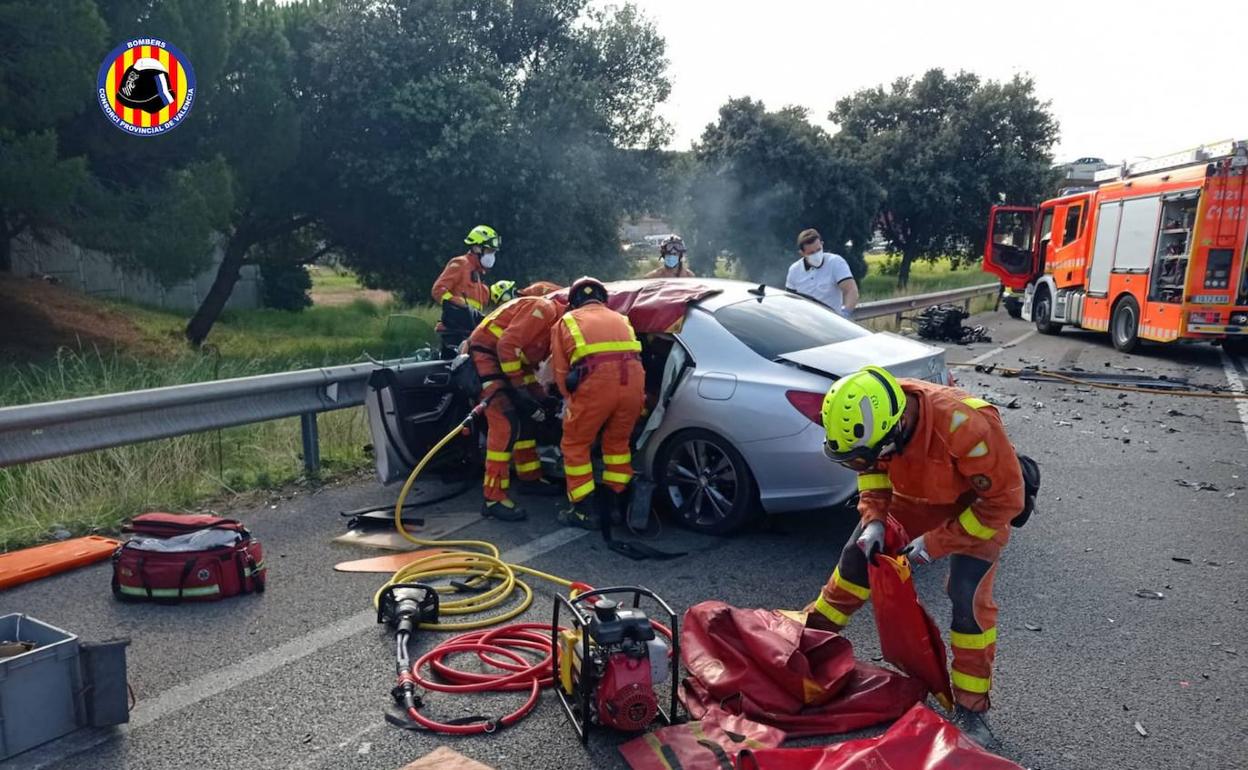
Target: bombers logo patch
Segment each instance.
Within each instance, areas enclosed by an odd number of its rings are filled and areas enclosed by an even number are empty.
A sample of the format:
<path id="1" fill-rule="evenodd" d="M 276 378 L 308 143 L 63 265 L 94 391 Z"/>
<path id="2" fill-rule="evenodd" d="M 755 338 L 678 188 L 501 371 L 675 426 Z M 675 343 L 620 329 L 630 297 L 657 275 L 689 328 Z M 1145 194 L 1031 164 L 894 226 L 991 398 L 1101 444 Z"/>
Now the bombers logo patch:
<path id="1" fill-rule="evenodd" d="M 992 485 L 991 479 L 987 475 L 978 474 L 972 476 L 970 480 L 974 489 L 981 493 L 989 490 Z"/>
<path id="2" fill-rule="evenodd" d="M 140 38 L 125 42 L 112 51 L 101 64 L 97 79 L 97 98 L 102 110 L 113 125 L 127 133 L 140 136 L 154 136 L 170 131 L 182 122 L 194 104 L 196 84 L 193 68 L 182 52 L 170 43 L 156 38 Z"/>

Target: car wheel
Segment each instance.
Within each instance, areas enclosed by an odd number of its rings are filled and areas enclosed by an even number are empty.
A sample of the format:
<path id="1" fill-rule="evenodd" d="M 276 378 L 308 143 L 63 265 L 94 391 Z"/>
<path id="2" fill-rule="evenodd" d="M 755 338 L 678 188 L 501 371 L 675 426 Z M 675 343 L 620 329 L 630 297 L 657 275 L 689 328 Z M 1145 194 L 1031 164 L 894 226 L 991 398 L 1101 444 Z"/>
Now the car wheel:
<path id="1" fill-rule="evenodd" d="M 1009 317 L 1015 319 L 1021 319 L 1022 315 L 1022 300 L 1007 300 L 1003 303 Z"/>
<path id="2" fill-rule="evenodd" d="M 1032 316 L 1037 330 L 1040 334 L 1053 335 L 1059 334 L 1062 324 L 1052 322 L 1052 297 L 1048 289 L 1044 288 L 1039 290 L 1034 301 Z"/>
<path id="3" fill-rule="evenodd" d="M 678 433 L 665 443 L 657 456 L 655 472 L 657 501 L 660 507 L 684 526 L 701 533 L 721 535 L 729 534 L 747 524 L 754 515 L 755 484 L 752 474 L 740 453 L 725 439 L 708 431 L 694 429 Z"/>
<path id="4" fill-rule="evenodd" d="M 1139 306 L 1133 297 L 1128 296 L 1120 300 L 1114 308 L 1111 317 L 1111 336 L 1114 347 L 1121 352 L 1130 353 L 1136 349 L 1139 343 L 1138 331 L 1139 323 Z"/>

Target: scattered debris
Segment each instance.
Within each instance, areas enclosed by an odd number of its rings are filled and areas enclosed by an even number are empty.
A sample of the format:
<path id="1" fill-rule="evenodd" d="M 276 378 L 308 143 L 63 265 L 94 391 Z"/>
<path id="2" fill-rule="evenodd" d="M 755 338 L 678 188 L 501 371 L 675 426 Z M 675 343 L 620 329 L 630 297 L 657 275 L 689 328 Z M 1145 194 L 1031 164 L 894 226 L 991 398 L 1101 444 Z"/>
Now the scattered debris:
<path id="1" fill-rule="evenodd" d="M 1176 556 L 1172 556 L 1172 561 L 1185 564 L 1192 564 L 1193 562 L 1191 558 L 1185 557 Z"/>
<path id="2" fill-rule="evenodd" d="M 1139 735 L 1143 737 L 1148 737 L 1149 733 L 1142 724 L 1138 720 L 1134 724 L 1134 728 Z"/>
<path id="3" fill-rule="evenodd" d="M 1237 648 L 1223 647 L 1221 651 L 1228 654 L 1238 656 Z"/>
<path id="4" fill-rule="evenodd" d="M 1200 481 L 1195 481 L 1183 479 L 1175 479 L 1175 482 L 1181 486 L 1196 489 L 1202 491 L 1208 491 L 1215 492 L 1219 491 L 1218 487 L 1212 483 Z"/>
<path id="5" fill-rule="evenodd" d="M 1042 630 L 1042 626 L 1030 623 L 1024 623 L 1026 629 L 1034 632 L 1038 632 Z"/>
<path id="6" fill-rule="evenodd" d="M 1061 420 L 1054 421 L 1054 425 L 1061 426 L 1073 426 L 1072 422 Z"/>
<path id="7" fill-rule="evenodd" d="M 1162 592 L 1145 589 L 1139 589 L 1134 593 L 1137 597 L 1156 600 L 1160 600 L 1165 598 Z"/>
<path id="8" fill-rule="evenodd" d="M 961 344 L 969 344 L 975 342 L 991 342 L 992 338 L 988 334 L 983 326 L 968 327 L 961 324 L 970 315 L 962 308 L 955 305 L 944 304 L 926 308 L 912 319 L 919 336 L 925 339 L 954 342 Z"/>

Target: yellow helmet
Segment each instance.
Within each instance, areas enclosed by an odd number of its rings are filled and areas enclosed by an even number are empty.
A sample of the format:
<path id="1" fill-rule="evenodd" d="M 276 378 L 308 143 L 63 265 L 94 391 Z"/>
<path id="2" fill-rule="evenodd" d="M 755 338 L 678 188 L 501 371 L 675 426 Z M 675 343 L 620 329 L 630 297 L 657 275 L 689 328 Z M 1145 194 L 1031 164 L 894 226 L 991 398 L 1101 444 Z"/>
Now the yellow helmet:
<path id="1" fill-rule="evenodd" d="M 470 246 L 475 246 L 479 245 L 497 250 L 501 244 L 501 239 L 497 233 L 493 228 L 486 225 L 478 225 L 471 230 L 463 242 Z"/>
<path id="2" fill-rule="evenodd" d="M 516 296 L 515 282 L 510 280 L 500 280 L 491 285 L 490 291 L 492 303 L 498 305 L 515 298 Z"/>
<path id="3" fill-rule="evenodd" d="M 900 421 L 906 405 L 906 397 L 896 379 L 886 370 L 877 366 L 867 366 L 862 369 L 838 380 L 831 386 L 823 401 L 821 415 L 826 434 L 825 452 L 830 459 L 841 463 L 858 460 L 873 462 L 879 455 L 885 441 Z"/>

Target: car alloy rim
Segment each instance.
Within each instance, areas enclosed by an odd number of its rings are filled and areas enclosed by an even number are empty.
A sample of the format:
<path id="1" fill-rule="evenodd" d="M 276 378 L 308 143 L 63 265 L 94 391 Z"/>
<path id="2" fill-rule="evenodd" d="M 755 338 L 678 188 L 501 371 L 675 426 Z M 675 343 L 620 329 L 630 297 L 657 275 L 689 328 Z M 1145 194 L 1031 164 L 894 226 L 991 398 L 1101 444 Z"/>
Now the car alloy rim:
<path id="1" fill-rule="evenodd" d="M 673 454 L 665 471 L 669 494 L 681 517 L 691 523 L 702 525 L 712 524 L 728 517 L 735 505 L 738 488 L 737 474 L 731 460 L 723 450 L 714 444 L 703 440 L 692 440 L 684 443 Z"/>

